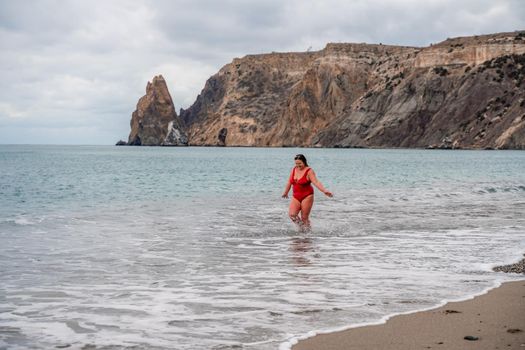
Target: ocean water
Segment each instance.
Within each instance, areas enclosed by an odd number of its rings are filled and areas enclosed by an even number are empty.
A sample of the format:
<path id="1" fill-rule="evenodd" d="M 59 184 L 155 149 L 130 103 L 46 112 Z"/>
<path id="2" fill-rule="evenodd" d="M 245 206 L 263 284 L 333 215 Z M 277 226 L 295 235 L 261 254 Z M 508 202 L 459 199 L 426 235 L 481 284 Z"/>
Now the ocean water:
<path id="1" fill-rule="evenodd" d="M 525 251 L 525 151 L 469 151 L 259 148 L 175 148 L 91 146 L 0 146 L 0 348 L 139 349 L 285 349 L 297 338 L 305 334 L 378 321 L 389 315 L 429 308 L 445 301 L 465 298 L 521 276 L 492 272 L 492 266 L 518 261 Z M 286 217 L 289 201 L 280 197 L 297 153 L 304 153 L 323 184 L 335 194 L 330 199 L 317 192 L 311 216 L 313 231 L 300 234 Z"/>

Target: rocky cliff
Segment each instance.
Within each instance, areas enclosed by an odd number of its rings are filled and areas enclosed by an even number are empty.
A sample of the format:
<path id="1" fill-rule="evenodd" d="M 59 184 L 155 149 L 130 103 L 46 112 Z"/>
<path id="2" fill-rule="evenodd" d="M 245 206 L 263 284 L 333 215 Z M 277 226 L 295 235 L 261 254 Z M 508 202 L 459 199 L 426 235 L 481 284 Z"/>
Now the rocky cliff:
<path id="1" fill-rule="evenodd" d="M 484 148 L 509 149 L 525 149 L 525 31 L 453 38 L 425 48 L 366 44 L 328 44 L 322 51 L 299 53 L 275 53 L 247 56 L 235 59 L 210 78 L 192 106 L 180 112 L 181 124 L 176 116 L 164 82 L 155 94 L 147 94 L 140 100 L 131 122 L 130 143 L 153 144 L 186 144 L 185 133 L 189 145 L 236 146 L 370 147 Z M 167 129 L 177 131 L 178 142 L 166 141 Z M 170 121 L 175 121 L 172 128 L 168 125 Z M 155 99 L 153 95 L 164 96 Z"/>
<path id="2" fill-rule="evenodd" d="M 478 36 L 453 38 L 425 48 L 362 44 L 328 44 L 322 51 L 301 53 L 276 53 L 248 56 L 234 60 L 209 79 L 195 103 L 181 114 L 191 145 L 260 146 L 353 147 L 506 148 L 525 149 L 525 31 Z"/>
<path id="3" fill-rule="evenodd" d="M 176 113 L 174 105 L 163 77 L 160 75 L 153 78 L 152 82 L 148 82 L 145 95 L 139 99 L 136 109 L 133 113 L 130 124 L 131 130 L 128 140 L 128 145 L 140 145 L 151 146 L 155 145 L 168 146 L 188 145 L 187 136 Z"/>

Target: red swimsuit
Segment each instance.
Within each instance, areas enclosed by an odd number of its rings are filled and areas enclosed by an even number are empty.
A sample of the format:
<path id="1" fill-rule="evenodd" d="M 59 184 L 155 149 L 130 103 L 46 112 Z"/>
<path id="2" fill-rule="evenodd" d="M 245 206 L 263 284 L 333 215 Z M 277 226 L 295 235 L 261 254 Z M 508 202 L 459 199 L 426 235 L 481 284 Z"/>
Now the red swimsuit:
<path id="1" fill-rule="evenodd" d="M 307 169 L 301 178 L 296 181 L 295 178 L 295 172 L 296 168 L 294 167 L 293 171 L 290 178 L 290 182 L 293 186 L 293 197 L 301 203 L 305 198 L 314 193 L 314 189 L 311 185 L 311 181 L 306 178 L 307 173 L 312 169 L 310 168 Z"/>

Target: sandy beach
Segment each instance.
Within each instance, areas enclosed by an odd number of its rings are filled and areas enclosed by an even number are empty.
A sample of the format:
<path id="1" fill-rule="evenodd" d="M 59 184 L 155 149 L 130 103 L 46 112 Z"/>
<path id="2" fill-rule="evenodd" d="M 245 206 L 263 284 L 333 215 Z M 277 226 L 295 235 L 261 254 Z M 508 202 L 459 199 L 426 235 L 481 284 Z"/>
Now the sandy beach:
<path id="1" fill-rule="evenodd" d="M 320 335 L 301 341 L 291 349 L 296 350 L 348 350 L 357 349 L 362 350 L 397 349 L 401 350 L 416 349 L 441 349 L 445 350 L 484 349 L 525 349 L 525 281 L 507 282 L 498 288 L 494 289 L 483 295 L 461 302 L 451 302 L 440 308 L 406 315 L 395 316 L 382 325 L 360 327 L 344 331 Z"/>

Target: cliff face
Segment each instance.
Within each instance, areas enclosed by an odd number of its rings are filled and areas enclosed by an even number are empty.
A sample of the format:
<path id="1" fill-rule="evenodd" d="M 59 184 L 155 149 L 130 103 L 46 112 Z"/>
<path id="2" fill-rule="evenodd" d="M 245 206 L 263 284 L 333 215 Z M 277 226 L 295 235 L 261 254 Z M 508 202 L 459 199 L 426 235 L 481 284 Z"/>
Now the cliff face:
<path id="1" fill-rule="evenodd" d="M 431 69 L 415 70 L 406 77 L 398 78 L 388 87 L 370 92 L 351 106 L 348 113 L 334 120 L 333 124 L 318 134 L 314 144 L 347 147 L 417 147 L 460 148 L 510 148 L 525 149 L 525 99 L 523 78 L 525 74 L 525 55 L 506 55 L 487 61 L 480 66 L 458 65 L 444 67 L 440 66 Z"/>
<path id="2" fill-rule="evenodd" d="M 169 146 L 188 145 L 188 140 L 180 121 L 177 115 L 163 76 L 156 76 L 152 81 L 147 83 L 146 95 L 139 99 L 136 110 L 133 112 L 131 122 L 131 131 L 128 140 L 128 145 L 139 145 L 152 146 L 156 145 Z"/>
<path id="3" fill-rule="evenodd" d="M 275 128 L 267 140 L 268 145 L 333 146 L 329 143 L 319 144 L 319 133 L 328 128 L 335 126 L 334 121 L 347 116 L 352 107 L 360 98 L 373 89 L 381 82 L 382 74 L 380 67 L 384 64 L 381 59 L 396 61 L 397 66 L 392 68 L 392 72 L 398 74 L 403 68 L 404 64 L 395 59 L 390 58 L 395 55 L 412 54 L 413 48 L 396 47 L 379 45 L 349 44 L 329 44 L 322 52 L 321 56 L 311 63 L 301 80 L 291 88 L 286 100 L 285 108 L 278 119 Z"/>
<path id="4" fill-rule="evenodd" d="M 188 128 L 188 136 L 192 145 L 259 146 L 269 144 L 267 140 L 275 131 L 275 125 L 279 117 L 285 111 L 287 99 L 293 87 L 301 81 L 311 63 L 320 54 L 300 53 L 274 54 L 248 56 L 241 59 L 234 59 L 232 63 L 225 66 L 215 75 L 210 78 L 194 104 L 187 110 L 181 112 L 181 117 Z"/>
<path id="5" fill-rule="evenodd" d="M 360 44 L 328 44 L 325 49 L 317 52 L 252 55 L 234 60 L 209 79 L 196 101 L 189 109 L 180 112 L 191 145 L 355 147 L 428 147 L 451 148 L 525 148 L 525 31 L 481 36 L 449 39 L 441 43 L 424 48 Z"/>

